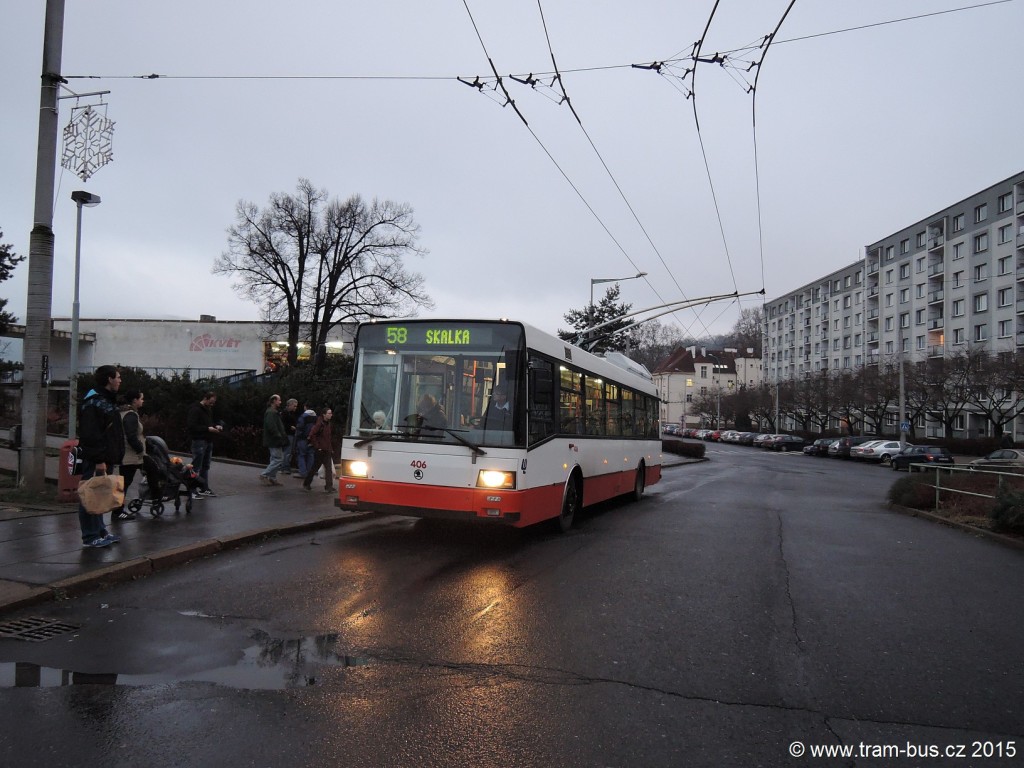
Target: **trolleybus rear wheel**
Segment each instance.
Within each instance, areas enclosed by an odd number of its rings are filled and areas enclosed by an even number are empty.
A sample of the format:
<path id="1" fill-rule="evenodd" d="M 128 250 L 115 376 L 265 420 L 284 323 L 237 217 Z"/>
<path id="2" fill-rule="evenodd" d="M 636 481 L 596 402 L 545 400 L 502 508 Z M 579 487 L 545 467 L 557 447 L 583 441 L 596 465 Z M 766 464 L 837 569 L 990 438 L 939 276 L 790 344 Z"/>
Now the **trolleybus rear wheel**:
<path id="1" fill-rule="evenodd" d="M 641 501 L 645 487 L 645 466 L 641 463 L 637 470 L 632 497 L 634 501 Z"/>

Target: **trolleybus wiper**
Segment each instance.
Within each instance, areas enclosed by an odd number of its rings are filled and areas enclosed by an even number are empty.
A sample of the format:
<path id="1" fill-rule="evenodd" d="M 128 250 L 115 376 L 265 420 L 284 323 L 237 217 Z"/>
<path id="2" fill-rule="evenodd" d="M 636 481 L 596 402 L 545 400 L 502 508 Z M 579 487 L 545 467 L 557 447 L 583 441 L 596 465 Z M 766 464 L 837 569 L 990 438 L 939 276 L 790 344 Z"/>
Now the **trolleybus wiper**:
<path id="1" fill-rule="evenodd" d="M 469 448 L 473 451 L 473 462 L 475 464 L 476 456 L 481 455 L 487 455 L 485 451 L 475 444 L 463 437 L 455 431 L 445 427 L 425 426 L 420 429 L 427 430 L 431 430 L 443 432 L 453 437 L 458 442 Z"/>
<path id="2" fill-rule="evenodd" d="M 384 431 L 367 438 L 362 439 L 354 443 L 354 447 L 358 448 L 381 439 L 388 438 L 400 434 L 398 431 Z"/>

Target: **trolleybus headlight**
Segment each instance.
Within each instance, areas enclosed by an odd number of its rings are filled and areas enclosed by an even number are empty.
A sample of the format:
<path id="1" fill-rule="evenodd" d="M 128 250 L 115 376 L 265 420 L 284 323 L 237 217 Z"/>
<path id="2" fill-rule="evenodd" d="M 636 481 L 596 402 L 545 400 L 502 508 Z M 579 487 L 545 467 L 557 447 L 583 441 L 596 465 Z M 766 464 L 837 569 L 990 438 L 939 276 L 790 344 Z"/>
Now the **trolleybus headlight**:
<path id="1" fill-rule="evenodd" d="M 360 460 L 346 460 L 342 462 L 342 476 L 349 477 L 356 477 L 363 478 L 367 477 L 368 471 L 368 466 L 366 461 Z"/>
<path id="2" fill-rule="evenodd" d="M 478 474 L 477 487 L 490 488 L 511 489 L 515 488 L 515 472 L 491 470 L 480 470 Z"/>

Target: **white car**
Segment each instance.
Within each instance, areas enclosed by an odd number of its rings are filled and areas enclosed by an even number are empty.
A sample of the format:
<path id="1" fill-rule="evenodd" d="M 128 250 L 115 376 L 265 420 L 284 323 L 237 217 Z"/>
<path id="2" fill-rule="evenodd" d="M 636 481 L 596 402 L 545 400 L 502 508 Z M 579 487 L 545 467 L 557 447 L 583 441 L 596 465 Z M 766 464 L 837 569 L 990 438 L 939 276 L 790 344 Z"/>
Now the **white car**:
<path id="1" fill-rule="evenodd" d="M 889 464 L 893 456 L 899 453 L 902 448 L 911 446 L 909 444 L 903 445 L 897 440 L 877 440 L 851 448 L 851 458 L 877 462 L 884 464 Z"/>

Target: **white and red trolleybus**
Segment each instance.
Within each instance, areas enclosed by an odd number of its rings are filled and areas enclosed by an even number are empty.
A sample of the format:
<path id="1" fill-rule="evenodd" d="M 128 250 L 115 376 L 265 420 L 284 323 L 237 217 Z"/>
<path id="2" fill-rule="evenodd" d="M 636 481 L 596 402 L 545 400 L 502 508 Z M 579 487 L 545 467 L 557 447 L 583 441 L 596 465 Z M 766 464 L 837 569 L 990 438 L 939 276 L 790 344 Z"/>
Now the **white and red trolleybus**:
<path id="1" fill-rule="evenodd" d="M 409 320 L 364 322 L 357 330 L 354 375 L 348 420 L 343 433 L 338 505 L 343 509 L 375 511 L 423 517 L 492 520 L 522 528 L 551 518 L 567 531 L 578 509 L 627 493 L 638 500 L 646 487 L 660 480 L 662 462 L 657 391 L 646 368 L 618 353 L 600 357 L 523 323 L 504 320 Z"/>

